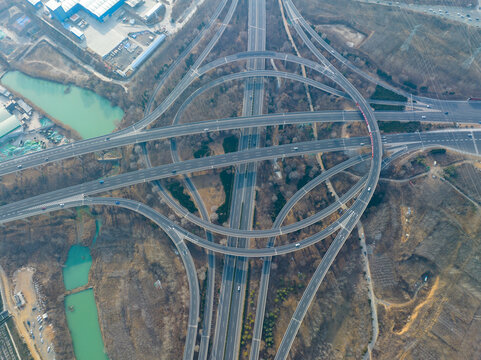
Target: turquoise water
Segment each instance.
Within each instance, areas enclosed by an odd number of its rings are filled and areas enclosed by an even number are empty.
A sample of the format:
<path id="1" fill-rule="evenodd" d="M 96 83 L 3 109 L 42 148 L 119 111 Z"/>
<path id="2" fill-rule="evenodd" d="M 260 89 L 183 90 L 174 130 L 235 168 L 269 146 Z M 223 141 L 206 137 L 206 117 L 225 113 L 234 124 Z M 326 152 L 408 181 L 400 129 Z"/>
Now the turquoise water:
<path id="1" fill-rule="evenodd" d="M 65 304 L 67 321 L 72 339 L 76 360 L 108 360 L 105 350 L 98 321 L 98 314 L 93 291 L 92 289 L 88 289 L 65 297 Z"/>
<path id="2" fill-rule="evenodd" d="M 77 360 L 108 360 L 105 350 L 98 320 L 98 313 L 95 301 L 94 294 L 92 289 L 88 289 L 65 297 L 65 305 L 67 321 L 71 336 L 75 354 Z M 92 263 L 92 259 L 89 247 L 78 245 L 73 245 L 69 250 L 68 257 L 63 269 L 63 279 L 66 290 L 73 290 L 88 283 L 88 276 Z M 99 219 L 96 223 L 97 230 L 93 240 L 95 241 L 100 230 L 101 223 Z"/>
<path id="3" fill-rule="evenodd" d="M 88 277 L 91 265 L 92 265 L 92 259 L 90 254 L 90 250 L 88 247 L 77 245 L 73 245 L 69 250 L 68 257 L 63 269 L 63 277 L 65 288 L 68 290 L 72 290 L 88 283 Z"/>
<path id="4" fill-rule="evenodd" d="M 91 91 L 74 86 L 69 86 L 50 81 L 34 78 L 17 71 L 14 71 L 6 73 L 1 80 L 1 83 L 7 86 L 31 101 L 48 114 L 62 123 L 77 131 L 82 138 L 90 138 L 110 133 L 115 129 L 116 125 L 122 118 L 124 114 L 123 110 L 118 107 L 113 107 L 108 100 L 98 95 Z"/>

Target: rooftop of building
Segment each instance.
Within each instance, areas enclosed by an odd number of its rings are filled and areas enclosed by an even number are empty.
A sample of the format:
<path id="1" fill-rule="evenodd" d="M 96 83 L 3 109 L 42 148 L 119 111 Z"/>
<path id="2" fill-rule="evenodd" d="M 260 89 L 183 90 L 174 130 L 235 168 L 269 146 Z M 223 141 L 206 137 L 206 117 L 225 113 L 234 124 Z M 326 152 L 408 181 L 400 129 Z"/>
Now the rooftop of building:
<path id="1" fill-rule="evenodd" d="M 21 126 L 20 122 L 19 121 L 16 117 L 15 115 L 11 115 L 4 107 L 0 107 L 0 138 L 1 138 L 8 134 L 16 129 Z"/>
<path id="2" fill-rule="evenodd" d="M 66 13 L 76 6 L 79 5 L 94 15 L 101 18 L 104 14 L 121 0 L 63 0 L 59 2 L 55 0 L 51 0 L 47 3 L 47 7 L 53 10 L 61 6 Z"/>

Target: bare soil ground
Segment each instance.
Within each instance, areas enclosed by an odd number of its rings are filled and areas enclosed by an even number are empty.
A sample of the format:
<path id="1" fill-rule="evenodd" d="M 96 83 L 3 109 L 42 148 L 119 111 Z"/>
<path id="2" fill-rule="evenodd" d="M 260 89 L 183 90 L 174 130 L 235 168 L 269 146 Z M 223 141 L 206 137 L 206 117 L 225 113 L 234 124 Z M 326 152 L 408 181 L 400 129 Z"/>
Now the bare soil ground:
<path id="1" fill-rule="evenodd" d="M 324 32 L 329 35 L 339 37 L 339 40 L 343 40 L 348 47 L 359 47 L 366 38 L 367 36 L 353 29 L 341 24 L 335 25 L 320 25 L 315 29 L 324 33 Z"/>
<path id="2" fill-rule="evenodd" d="M 23 72 L 36 77 L 48 78 L 63 83 L 79 83 L 86 82 L 92 74 L 87 72 L 65 56 L 61 54 L 48 42 L 44 40 L 40 42 L 22 58 L 22 60 L 16 64 L 16 67 Z"/>
<path id="3" fill-rule="evenodd" d="M 2 230 L 0 243 L 2 256 L 2 265 L 8 277 L 12 278 L 17 270 L 24 267 L 31 267 L 36 269 L 35 275 L 38 280 L 41 293 L 45 295 L 44 304 L 44 309 L 49 315 L 56 333 L 54 340 L 54 345 L 57 356 L 61 358 L 73 358 L 73 350 L 66 321 L 63 301 L 64 287 L 62 279 L 62 266 L 66 259 L 69 247 L 77 241 L 75 217 L 69 210 L 55 214 L 55 218 L 48 216 L 43 216 L 31 219 L 27 222 L 18 222 L 10 223 Z M 84 227 L 84 235 L 89 236 L 86 226 Z M 18 328 L 23 331 L 23 323 Z"/>
<path id="4" fill-rule="evenodd" d="M 219 177 L 217 173 L 213 174 L 209 172 L 198 174 L 194 174 L 191 178 L 204 202 L 206 208 L 209 214 L 210 215 L 214 214 L 216 209 L 225 201 L 225 194 Z"/>
<path id="5" fill-rule="evenodd" d="M 47 353 L 47 347 L 54 339 L 55 333 L 52 325 L 48 319 L 44 321 L 42 335 L 45 340 L 44 344 L 41 344 L 38 335 L 36 341 L 31 338 L 28 331 L 35 322 L 38 328 L 38 323 L 36 317 L 38 315 L 44 315 L 39 311 L 33 311 L 34 306 L 38 308 L 38 304 L 42 302 L 42 297 L 39 298 L 34 286 L 34 276 L 35 270 L 32 268 L 22 268 L 14 273 L 13 282 L 15 289 L 15 293 L 22 292 L 26 301 L 26 305 L 17 312 L 16 316 L 17 328 L 23 337 L 29 348 L 31 353 L 38 353 L 41 359 L 49 359 L 49 353 Z M 27 321 L 32 325 L 28 326 Z"/>
<path id="6" fill-rule="evenodd" d="M 94 286 L 101 328 L 108 354 L 111 359 L 139 358 L 146 359 L 175 359 L 183 350 L 188 313 L 188 302 L 189 296 L 185 272 L 180 258 L 174 255 L 171 243 L 165 235 L 155 228 L 147 227 L 144 219 L 127 212 L 114 212 L 103 221 L 102 231 L 92 252 L 94 262 L 91 270 L 90 283 Z M 162 288 L 158 288 L 153 285 L 157 280 L 161 280 Z"/>
<path id="7" fill-rule="evenodd" d="M 337 37 L 332 37 L 331 45 L 348 57 L 354 64 L 376 75 L 378 69 L 392 77 L 391 82 L 404 87 L 408 81 L 416 87 L 407 89 L 430 95 L 435 93 L 444 97 L 465 98 L 476 92 L 481 78 L 481 68 L 478 63 L 479 57 L 474 60 L 467 70 L 463 63 L 472 56 L 473 49 L 478 47 L 476 39 L 481 35 L 481 31 L 473 27 L 448 21 L 405 10 L 373 4 L 367 4 L 345 0 L 320 0 L 312 2 L 301 1 L 297 5 L 301 13 L 314 26 L 340 24 L 368 36 L 358 49 L 348 47 L 343 40 L 339 42 Z M 416 25 L 420 25 L 411 40 L 405 44 Z"/>
<path id="8" fill-rule="evenodd" d="M 480 326 L 477 314 L 481 308 L 481 295 L 478 271 L 480 264 L 477 259 L 480 251 L 481 219 L 478 209 L 446 183 L 437 177 L 427 176 L 416 179 L 415 183 L 383 182 L 376 190 L 377 201 L 372 202 L 364 220 L 369 249 L 373 252 L 370 256 L 372 274 L 376 296 L 381 300 L 379 305 L 380 335 L 373 354 L 375 359 L 450 359 L 454 358 L 465 359 L 475 358 L 479 352 L 479 332 L 474 330 Z M 465 181 L 458 184 L 464 191 L 469 192 Z"/>
<path id="9" fill-rule="evenodd" d="M 154 227 L 146 226 L 145 219 L 133 216 L 128 212 L 117 213 L 107 209 L 101 208 L 93 210 L 103 221 L 102 231 L 92 249 L 93 264 L 88 284 L 94 288 L 104 342 L 110 359 L 124 359 L 126 354 L 131 358 L 154 359 L 171 359 L 182 353 L 184 342 L 185 330 L 188 313 L 188 290 L 186 286 L 185 272 L 179 258 L 175 256 L 170 241 Z M 9 223 L 0 233 L 1 264 L 10 278 L 20 268 L 31 267 L 36 269 L 35 278 L 39 285 L 40 293 L 44 295 L 40 302 L 47 313 L 55 331 L 54 346 L 58 358 L 73 358 L 73 350 L 65 317 L 64 295 L 65 291 L 62 279 L 62 268 L 71 245 L 75 243 L 90 245 L 95 231 L 94 216 L 80 216 L 73 210 L 67 210 L 48 216 L 35 217 L 26 222 Z M 17 285 L 25 293 L 28 302 L 33 301 L 23 278 L 17 275 Z M 163 289 L 157 289 L 153 284 L 159 279 Z"/>
<path id="10" fill-rule="evenodd" d="M 481 245 L 481 217 L 478 209 L 465 196 L 472 196 L 476 202 L 479 174 L 478 163 L 451 152 L 444 153 L 419 152 L 395 163 L 393 171 L 385 174 L 397 174 L 397 170 L 404 169 L 392 182 L 384 175 L 364 218 L 372 278 L 378 303 L 380 333 L 373 355 L 373 359 L 474 359 L 481 349 L 479 336 L 481 307 L 481 286 L 479 280 Z M 361 358 L 371 337 L 370 310 L 367 298 L 367 288 L 360 265 L 358 241 L 350 240 L 346 244 L 319 290 L 317 297 L 301 327 L 290 354 L 290 359 L 332 359 Z M 274 319 L 272 328 L 265 328 L 262 349 L 264 358 L 268 359 L 274 356 L 274 350 L 278 345 L 305 286 L 331 240 L 327 239 L 315 247 L 287 256 L 274 259 L 265 320 Z M 307 216 L 312 205 L 327 197 L 325 187 L 320 187 L 304 198 L 288 218 L 288 223 Z M 275 201 L 265 194 L 273 194 L 274 189 L 265 185 L 257 202 L 256 226 L 264 228 L 268 226 L 269 205 Z M 333 178 L 333 185 L 342 194 L 358 177 L 344 174 Z M 291 242 L 309 235 L 324 226 L 320 223 L 305 231 L 280 237 L 278 243 Z M 261 168 L 259 176 L 268 178 L 263 184 L 276 184 L 270 166 Z M 455 167 L 457 175 L 444 181 L 440 180 L 445 168 Z M 289 158 L 290 172 L 307 166 Z M 286 197 L 291 194 L 288 189 L 296 184 L 284 181 L 282 192 Z M 335 157 L 330 154 L 325 160 L 331 167 Z M 311 204 L 310 209 L 304 209 L 304 201 Z M 410 182 L 410 176 L 423 175 Z M 456 186 L 463 194 L 452 187 L 449 182 Z M 285 177 L 284 165 L 281 169 Z"/>
<path id="11" fill-rule="evenodd" d="M 25 309 L 17 309 L 13 301 L 12 294 L 17 293 L 18 290 L 16 290 L 9 280 L 3 269 L 0 269 L 0 281 L 2 288 L 3 286 L 4 295 L 3 299 L 4 303 L 4 310 L 7 309 L 12 315 L 16 330 L 19 334 L 27 346 L 32 357 L 36 360 L 40 360 L 41 356 L 38 351 L 35 347 L 34 342 L 31 340 L 30 335 L 24 325 L 26 315 Z M 27 306 L 31 309 L 32 305 L 29 301 L 35 301 L 36 296 L 30 292 L 26 291 L 25 298 L 27 302 Z"/>
<path id="12" fill-rule="evenodd" d="M 456 175 L 447 179 L 450 181 L 456 186 L 465 192 L 468 196 L 474 200 L 479 204 L 481 204 L 481 165 L 476 161 L 473 163 L 462 163 L 455 167 Z"/>
<path id="13" fill-rule="evenodd" d="M 353 235 L 347 242 L 321 286 L 302 324 L 298 335 L 295 339 L 288 358 L 293 359 L 332 359 L 361 358 L 363 350 L 369 341 L 370 333 L 370 312 L 367 297 L 367 288 L 362 277 L 359 246 L 356 235 Z M 279 308 L 273 332 L 273 348 L 269 347 L 264 348 L 264 358 L 269 360 L 273 357 L 299 299 L 312 274 L 330 243 L 330 238 L 316 246 L 284 257 L 278 257 L 274 260 L 271 276 L 271 286 L 269 290 L 269 301 L 266 314 L 275 314 Z M 283 296 L 286 290 L 288 296 Z"/>

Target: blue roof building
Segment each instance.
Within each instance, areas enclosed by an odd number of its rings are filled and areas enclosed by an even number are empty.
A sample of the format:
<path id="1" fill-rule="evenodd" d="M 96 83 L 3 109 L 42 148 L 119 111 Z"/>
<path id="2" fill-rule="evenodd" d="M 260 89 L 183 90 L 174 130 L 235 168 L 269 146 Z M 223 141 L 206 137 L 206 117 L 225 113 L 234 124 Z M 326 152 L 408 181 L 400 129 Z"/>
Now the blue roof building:
<path id="1" fill-rule="evenodd" d="M 73 15 L 78 11 L 83 10 L 102 23 L 104 18 L 111 15 L 123 4 L 125 0 L 51 0 L 46 3 L 47 10 L 49 10 L 53 17 L 62 22 Z"/>

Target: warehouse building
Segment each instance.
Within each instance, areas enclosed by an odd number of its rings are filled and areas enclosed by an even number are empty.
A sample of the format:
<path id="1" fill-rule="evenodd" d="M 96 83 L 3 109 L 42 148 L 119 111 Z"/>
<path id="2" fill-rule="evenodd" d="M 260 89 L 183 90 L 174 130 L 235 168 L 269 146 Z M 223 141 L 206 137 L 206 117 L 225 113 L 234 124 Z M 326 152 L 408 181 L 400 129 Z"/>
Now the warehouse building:
<path id="1" fill-rule="evenodd" d="M 27 0 L 29 3 L 37 9 L 40 9 L 42 7 L 42 3 L 41 0 Z"/>
<path id="2" fill-rule="evenodd" d="M 21 134 L 23 130 L 19 121 L 15 115 L 11 115 L 4 107 L 0 107 L 0 143 L 17 136 Z"/>
<path id="3" fill-rule="evenodd" d="M 76 13 L 81 10 L 83 10 L 102 23 L 104 18 L 111 15 L 123 4 L 125 0 L 51 0 L 46 3 L 47 10 L 49 10 L 53 17 L 62 22 Z"/>
<path id="4" fill-rule="evenodd" d="M 148 9 L 146 13 L 144 13 L 142 17 L 145 22 L 147 22 L 151 21 L 155 16 L 156 18 L 157 14 L 165 9 L 165 5 L 161 3 L 157 3 L 157 4 L 152 7 L 153 8 Z"/>
<path id="5" fill-rule="evenodd" d="M 154 40 L 146 50 L 131 64 L 131 68 L 134 70 L 140 66 L 163 42 L 165 40 L 166 36 L 165 34 L 161 34 L 158 38 Z"/>

